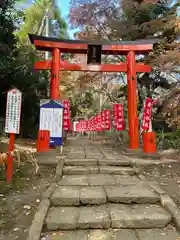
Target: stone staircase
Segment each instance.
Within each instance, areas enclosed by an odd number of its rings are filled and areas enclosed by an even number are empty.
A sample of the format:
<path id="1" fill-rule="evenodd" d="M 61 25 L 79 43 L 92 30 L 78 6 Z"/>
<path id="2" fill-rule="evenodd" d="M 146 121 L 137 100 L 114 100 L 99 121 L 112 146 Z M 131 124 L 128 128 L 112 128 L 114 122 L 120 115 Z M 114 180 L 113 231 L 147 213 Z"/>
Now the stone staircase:
<path id="1" fill-rule="evenodd" d="M 103 153 L 95 149 L 88 147 L 87 149 L 79 148 L 79 151 L 72 148 L 64 162 L 63 173 L 62 179 L 58 183 L 56 188 L 50 198 L 51 204 L 45 219 L 42 239 L 53 240 L 145 240 L 171 240 L 175 239 L 179 236 L 175 229 L 170 225 L 172 221 L 172 216 L 160 205 L 160 196 L 144 182 L 140 179 L 136 173 L 136 169 L 131 166 L 130 161 L 122 157 L 120 158 L 107 152 Z"/>

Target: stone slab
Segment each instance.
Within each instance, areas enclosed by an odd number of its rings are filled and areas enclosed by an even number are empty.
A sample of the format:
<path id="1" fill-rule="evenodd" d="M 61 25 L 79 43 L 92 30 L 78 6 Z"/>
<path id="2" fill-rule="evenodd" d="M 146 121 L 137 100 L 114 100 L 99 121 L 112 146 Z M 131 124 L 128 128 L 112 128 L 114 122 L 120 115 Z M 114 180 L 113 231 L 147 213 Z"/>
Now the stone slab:
<path id="1" fill-rule="evenodd" d="M 79 196 L 80 188 L 76 186 L 59 186 L 52 195 L 51 197 L 51 201 L 53 205 L 58 206 L 66 206 L 79 205 L 80 201 L 79 200 Z"/>
<path id="2" fill-rule="evenodd" d="M 113 235 L 112 240 L 122 240 L 120 239 L 125 240 L 139 240 L 139 238 L 137 236 L 135 231 L 134 230 L 126 229 L 123 229 L 115 231 Z"/>
<path id="3" fill-rule="evenodd" d="M 90 230 L 89 236 L 88 240 L 139 240 L 139 238 L 137 238 L 136 233 L 134 230 L 125 229 L 117 230 L 109 229 L 111 230 L 101 230 L 97 229 L 99 230 Z"/>
<path id="4" fill-rule="evenodd" d="M 65 166 L 63 169 L 63 174 L 68 175 L 77 175 L 75 174 L 79 175 L 94 174 L 98 174 L 99 169 L 97 168 L 99 167 L 94 166 L 90 167 L 89 165 L 89 167 L 81 166 Z"/>
<path id="5" fill-rule="evenodd" d="M 105 157 L 101 154 L 86 154 L 86 158 L 89 159 L 93 159 L 91 158 L 98 159 L 102 159 Z"/>
<path id="6" fill-rule="evenodd" d="M 126 160 L 112 159 L 108 160 L 110 159 L 100 159 L 99 161 L 98 159 L 98 163 L 101 167 L 101 165 L 104 166 L 128 166 L 132 165 L 129 163 L 131 162 Z"/>
<path id="7" fill-rule="evenodd" d="M 143 181 L 136 176 L 120 175 L 113 175 L 113 177 L 115 180 L 117 185 L 133 185 L 140 184 L 144 184 L 144 181 Z"/>
<path id="8" fill-rule="evenodd" d="M 89 159 L 85 159 L 85 158 L 80 159 L 74 158 L 76 159 L 66 159 L 65 161 L 65 165 L 70 166 L 97 166 L 97 159 L 91 159 L 93 158 Z"/>
<path id="9" fill-rule="evenodd" d="M 76 207 L 51 207 L 46 218 L 45 222 L 47 229 L 51 231 L 54 230 L 62 229 L 63 230 L 67 230 L 76 229 L 79 215 L 79 209 Z"/>
<path id="10" fill-rule="evenodd" d="M 110 218 L 108 210 L 106 205 L 102 205 L 100 206 L 82 207 L 80 207 L 80 211 L 78 223 L 78 228 L 83 229 L 87 229 L 92 228 L 98 229 L 96 228 L 105 229 L 110 228 Z"/>
<path id="11" fill-rule="evenodd" d="M 75 230 L 71 231 L 67 231 L 53 232 L 52 232 L 44 234 L 43 235 L 42 240 L 43 238 L 43 236 L 45 240 L 88 240 L 88 231 L 86 230 Z"/>
<path id="12" fill-rule="evenodd" d="M 67 175 L 63 176 L 61 180 L 60 180 L 58 184 L 62 186 L 62 185 L 65 186 L 87 186 L 88 184 L 88 176 L 78 175 Z"/>
<path id="13" fill-rule="evenodd" d="M 117 204 L 110 204 L 109 206 L 111 218 L 111 227 L 114 228 L 133 228 L 131 229 L 140 228 L 146 228 L 144 229 L 151 228 L 163 228 L 172 221 L 172 219 L 171 215 L 160 206 L 158 205 L 135 204 L 131 205 Z"/>
<path id="14" fill-rule="evenodd" d="M 125 175 L 135 175 L 136 173 L 136 172 L 133 168 L 129 167 L 124 167 L 114 166 L 116 167 L 112 166 L 100 166 L 99 169 L 99 173 L 102 174 L 110 174 Z"/>
<path id="15" fill-rule="evenodd" d="M 85 154 L 81 154 L 77 153 L 78 154 L 74 153 L 72 154 L 68 154 L 68 158 L 71 159 L 84 159 L 85 158 Z"/>
<path id="16" fill-rule="evenodd" d="M 96 204 L 98 205 L 106 203 L 106 193 L 103 187 L 85 187 L 80 190 L 80 202 L 83 204 Z"/>
<path id="17" fill-rule="evenodd" d="M 88 240 L 114 240 L 112 239 L 113 233 L 111 230 L 101 230 L 97 229 L 99 230 L 90 230 L 89 236 Z"/>
<path id="18" fill-rule="evenodd" d="M 115 180 L 112 176 L 113 175 L 103 174 L 99 174 L 97 175 L 89 175 L 88 177 L 88 181 L 90 186 L 103 186 L 108 185 L 106 186 L 111 185 L 116 185 L 116 181 Z"/>
<path id="19" fill-rule="evenodd" d="M 179 238 L 177 237 L 180 237 L 180 233 L 179 233 L 174 229 L 148 229 L 146 230 L 136 230 L 137 233 L 140 239 L 141 240 L 171 240 L 175 239 L 173 240 L 178 240 Z"/>
<path id="20" fill-rule="evenodd" d="M 150 204 L 160 202 L 160 196 L 154 192 L 151 188 L 136 184 L 137 185 L 130 185 L 122 186 L 124 185 L 118 186 L 109 186 L 105 187 L 105 188 L 109 202 L 120 203 L 124 203 L 128 204 L 133 203 L 144 203 L 144 204 L 148 203 Z"/>

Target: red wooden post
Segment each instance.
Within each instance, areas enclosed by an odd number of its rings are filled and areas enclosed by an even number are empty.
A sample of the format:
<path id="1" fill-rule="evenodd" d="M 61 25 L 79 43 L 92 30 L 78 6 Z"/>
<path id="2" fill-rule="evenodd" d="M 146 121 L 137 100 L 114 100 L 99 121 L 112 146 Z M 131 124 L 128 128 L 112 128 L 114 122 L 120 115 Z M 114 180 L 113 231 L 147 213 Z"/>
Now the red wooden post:
<path id="1" fill-rule="evenodd" d="M 10 133 L 9 145 L 8 158 L 7 170 L 7 174 L 6 179 L 8 183 L 10 183 L 12 179 L 13 173 L 13 156 L 11 154 L 12 150 L 13 152 L 14 150 L 15 134 L 14 133 Z"/>
<path id="2" fill-rule="evenodd" d="M 52 52 L 52 57 L 51 74 L 50 91 L 50 96 L 53 100 L 57 100 L 59 97 L 59 88 L 60 72 L 60 52 L 58 48 L 54 48 Z"/>
<path id="3" fill-rule="evenodd" d="M 127 59 L 128 68 L 127 73 L 128 91 L 128 119 L 129 129 L 130 145 L 130 149 L 138 149 L 139 147 L 138 125 L 137 106 L 136 86 L 136 66 L 135 53 L 134 51 L 130 51 L 128 54 Z"/>

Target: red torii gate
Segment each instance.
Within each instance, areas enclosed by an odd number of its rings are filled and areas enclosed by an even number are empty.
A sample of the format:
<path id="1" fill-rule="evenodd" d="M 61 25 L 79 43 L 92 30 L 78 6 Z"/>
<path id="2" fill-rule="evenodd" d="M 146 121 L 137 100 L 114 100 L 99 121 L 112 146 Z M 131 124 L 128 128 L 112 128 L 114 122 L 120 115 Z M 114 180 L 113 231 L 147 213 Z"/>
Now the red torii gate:
<path id="1" fill-rule="evenodd" d="M 135 58 L 136 54 L 144 54 L 149 52 L 153 50 L 153 45 L 155 42 L 155 40 L 151 40 L 131 41 L 116 43 L 88 41 L 70 40 L 63 40 L 55 38 L 41 36 L 30 34 L 29 33 L 29 37 L 32 44 L 34 44 L 37 50 L 46 51 L 52 52 L 52 60 L 41 61 L 35 62 L 35 69 L 44 70 L 51 70 L 50 93 L 50 97 L 55 100 L 59 98 L 59 92 L 60 70 L 65 71 L 75 71 L 108 72 L 123 72 L 127 73 L 128 91 L 128 121 L 129 127 L 130 145 L 130 149 L 134 149 L 134 150 L 139 148 L 139 134 L 137 110 L 136 77 L 137 72 L 151 72 L 151 67 L 141 63 L 137 63 Z M 95 64 L 79 65 L 81 64 L 71 64 L 66 61 L 61 61 L 61 53 L 88 54 L 89 48 L 95 47 L 96 54 L 98 55 L 98 59 Z M 127 62 L 122 62 L 119 64 L 100 64 L 101 54 L 108 55 L 127 55 Z"/>

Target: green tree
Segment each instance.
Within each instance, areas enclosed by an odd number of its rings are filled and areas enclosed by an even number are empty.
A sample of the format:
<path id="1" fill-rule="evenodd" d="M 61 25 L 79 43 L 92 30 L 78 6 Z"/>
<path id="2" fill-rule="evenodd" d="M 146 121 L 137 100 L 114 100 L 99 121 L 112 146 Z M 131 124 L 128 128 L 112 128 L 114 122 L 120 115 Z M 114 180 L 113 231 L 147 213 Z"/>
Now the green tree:
<path id="1" fill-rule="evenodd" d="M 63 38 L 68 37 L 67 29 L 67 25 L 66 21 L 62 18 L 60 9 L 59 9 L 53 1 L 49 0 L 36 0 L 32 5 L 24 10 L 24 16 L 23 23 L 20 28 L 20 31 L 17 32 L 17 36 L 19 37 L 21 43 L 24 44 L 29 44 L 28 33 L 30 33 L 44 35 L 46 30 L 45 24 L 48 24 L 48 26 L 49 35 L 54 37 Z M 48 23 L 46 21 L 46 16 L 47 18 Z"/>

